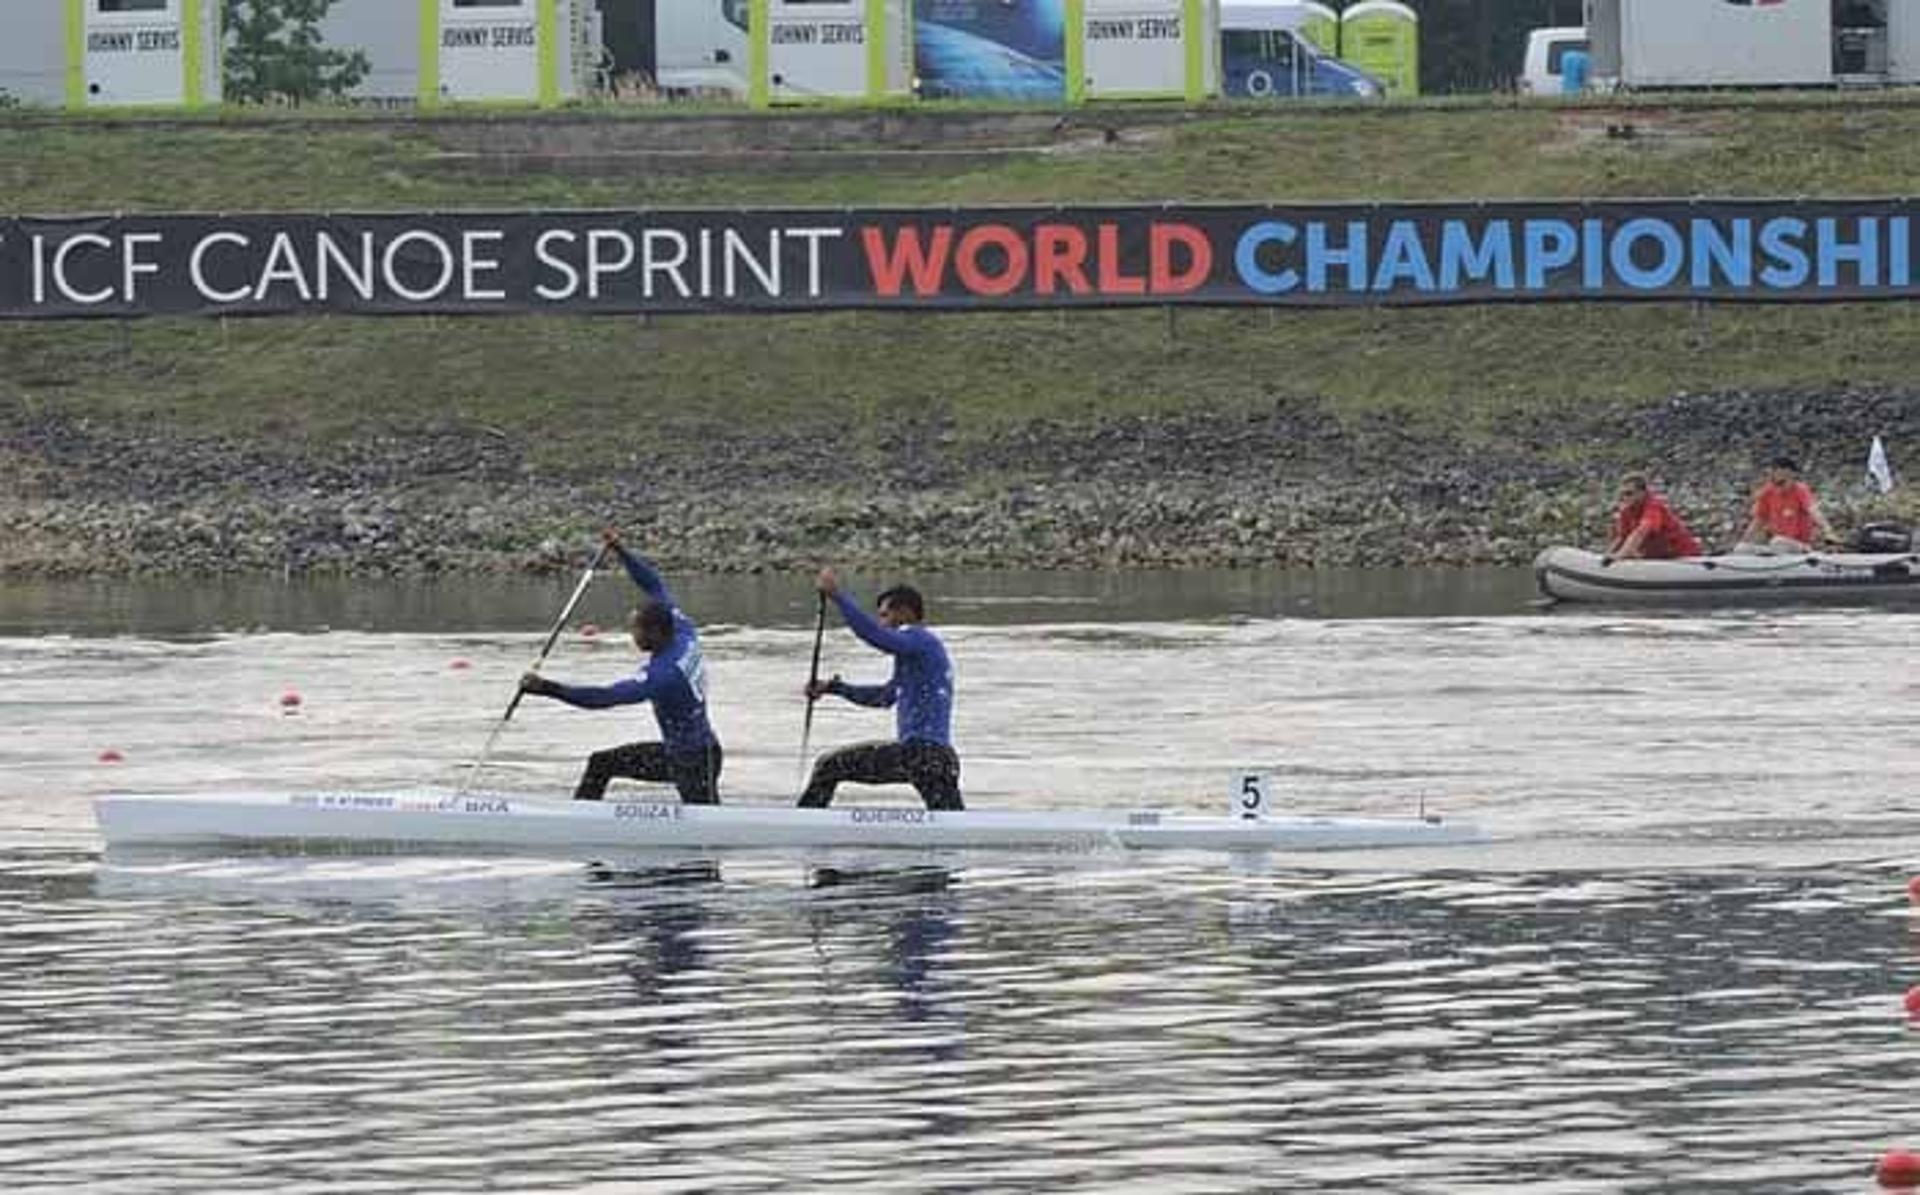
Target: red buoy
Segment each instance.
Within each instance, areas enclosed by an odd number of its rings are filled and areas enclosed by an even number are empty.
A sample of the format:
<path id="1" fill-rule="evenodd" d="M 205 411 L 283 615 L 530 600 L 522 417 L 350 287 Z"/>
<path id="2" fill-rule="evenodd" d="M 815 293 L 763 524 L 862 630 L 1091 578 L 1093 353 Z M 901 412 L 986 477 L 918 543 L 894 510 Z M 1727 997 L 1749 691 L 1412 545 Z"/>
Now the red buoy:
<path id="1" fill-rule="evenodd" d="M 463 671 L 471 668 L 471 664 L 469 660 L 462 658 L 456 658 L 449 663 L 449 669 L 456 671 Z"/>
<path id="2" fill-rule="evenodd" d="M 1920 905 L 1920 874 L 1909 880 L 1907 887 L 1911 901 L 1917 905 Z"/>
<path id="3" fill-rule="evenodd" d="M 1909 1016 L 1916 1019 L 1920 1019 L 1920 985 L 1909 989 L 1904 998 L 1904 1006 Z"/>
<path id="4" fill-rule="evenodd" d="M 279 703 L 284 712 L 289 714 L 297 712 L 303 701 L 302 697 L 297 691 L 289 690 L 282 694 Z"/>
<path id="5" fill-rule="evenodd" d="M 1876 1169 L 1876 1177 L 1881 1187 L 1893 1189 L 1908 1189 L 1920 1187 L 1920 1156 L 1903 1148 L 1894 1148 L 1883 1155 Z"/>
<path id="6" fill-rule="evenodd" d="M 590 622 L 580 625 L 579 632 L 582 638 L 591 639 L 596 638 L 600 632 L 600 628 L 595 624 Z"/>
<path id="7" fill-rule="evenodd" d="M 123 754 L 117 750 L 110 748 L 101 752 L 98 757 L 98 761 L 103 764 L 117 764 L 123 762 Z"/>

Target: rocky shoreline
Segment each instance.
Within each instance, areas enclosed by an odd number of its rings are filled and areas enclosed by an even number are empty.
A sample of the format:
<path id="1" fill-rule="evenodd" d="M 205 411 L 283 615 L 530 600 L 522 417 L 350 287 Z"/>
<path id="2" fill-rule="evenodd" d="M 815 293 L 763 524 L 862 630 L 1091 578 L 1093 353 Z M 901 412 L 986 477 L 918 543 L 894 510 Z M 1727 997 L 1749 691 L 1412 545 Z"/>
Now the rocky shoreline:
<path id="1" fill-rule="evenodd" d="M 1430 432 L 1384 414 L 1341 420 L 1313 400 L 1286 400 L 1267 407 L 1029 424 L 968 436 L 935 417 L 876 436 L 834 426 L 778 433 L 723 428 L 678 436 L 675 453 L 654 455 L 637 442 L 621 469 L 560 471 L 539 467 L 513 439 L 480 427 L 440 427 L 376 434 L 328 446 L 201 436 L 188 429 L 0 407 L 0 577 L 280 575 L 408 576 L 571 569 L 595 525 L 614 518 L 671 568 L 719 572 L 794 571 L 821 562 L 927 570 L 1005 568 L 1058 569 L 1526 564 L 1546 544 L 1598 542 L 1618 473 L 1647 468 L 1709 543 L 1730 542 L 1759 462 L 1781 450 L 1800 456 L 1837 526 L 1911 514 L 1902 489 L 1883 499 L 1863 486 L 1866 444 L 1883 435 L 1900 469 L 1905 447 L 1920 444 L 1920 394 L 1841 389 L 1817 393 L 1679 395 L 1641 404 L 1504 419 L 1493 433 Z"/>

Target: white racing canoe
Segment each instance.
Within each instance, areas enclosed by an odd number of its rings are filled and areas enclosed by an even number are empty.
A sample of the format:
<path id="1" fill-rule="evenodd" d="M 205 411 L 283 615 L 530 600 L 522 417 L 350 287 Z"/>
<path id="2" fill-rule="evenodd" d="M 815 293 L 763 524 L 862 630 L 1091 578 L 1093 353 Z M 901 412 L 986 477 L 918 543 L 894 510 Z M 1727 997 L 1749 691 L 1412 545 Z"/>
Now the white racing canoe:
<path id="1" fill-rule="evenodd" d="M 1663 560 L 1609 560 L 1600 554 L 1571 547 L 1552 547 L 1541 553 L 1534 563 L 1537 585 L 1544 597 L 1565 602 L 1654 605 L 1828 602 L 1920 601 L 1920 554 L 1817 553 L 1804 555 L 1731 555 Z"/>
<path id="2" fill-rule="evenodd" d="M 388 793 L 113 795 L 95 799 L 97 821 L 109 847 L 265 844 L 464 846 L 532 850 L 564 848 L 829 848 L 1174 849 L 1273 851 L 1437 845 L 1479 840 L 1473 827 L 1428 816 L 1388 819 L 1276 816 L 1238 818 L 1158 812 L 1014 811 L 934 812 L 916 808 L 849 807 L 815 810 L 766 805 L 685 806 L 676 802 L 636 801 L 579 802 L 500 795 L 417 791 Z"/>

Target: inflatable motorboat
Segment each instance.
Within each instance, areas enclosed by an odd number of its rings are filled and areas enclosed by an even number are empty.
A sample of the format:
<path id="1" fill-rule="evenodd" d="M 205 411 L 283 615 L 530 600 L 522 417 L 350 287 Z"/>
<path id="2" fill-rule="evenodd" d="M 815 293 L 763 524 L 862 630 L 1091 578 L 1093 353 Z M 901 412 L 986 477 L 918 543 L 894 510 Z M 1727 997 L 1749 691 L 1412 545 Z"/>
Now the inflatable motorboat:
<path id="1" fill-rule="evenodd" d="M 1534 563 L 1537 586 L 1546 598 L 1562 602 L 1653 605 L 1744 604 L 1793 602 L 1866 603 L 1889 601 L 1920 601 L 1920 553 L 1819 552 L 1789 555 L 1727 555 L 1655 560 L 1613 558 L 1577 548 L 1560 546 L 1544 550 Z"/>

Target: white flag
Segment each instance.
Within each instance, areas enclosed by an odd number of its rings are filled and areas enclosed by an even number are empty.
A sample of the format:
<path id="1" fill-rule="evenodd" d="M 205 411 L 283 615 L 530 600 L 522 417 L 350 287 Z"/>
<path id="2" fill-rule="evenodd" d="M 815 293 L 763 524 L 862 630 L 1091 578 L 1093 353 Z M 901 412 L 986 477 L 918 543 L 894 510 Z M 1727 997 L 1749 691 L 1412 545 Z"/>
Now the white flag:
<path id="1" fill-rule="evenodd" d="M 1890 492 L 1894 486 L 1894 479 L 1882 440 L 1878 435 L 1873 439 L 1868 458 L 1867 469 L 1868 474 L 1882 494 Z"/>

